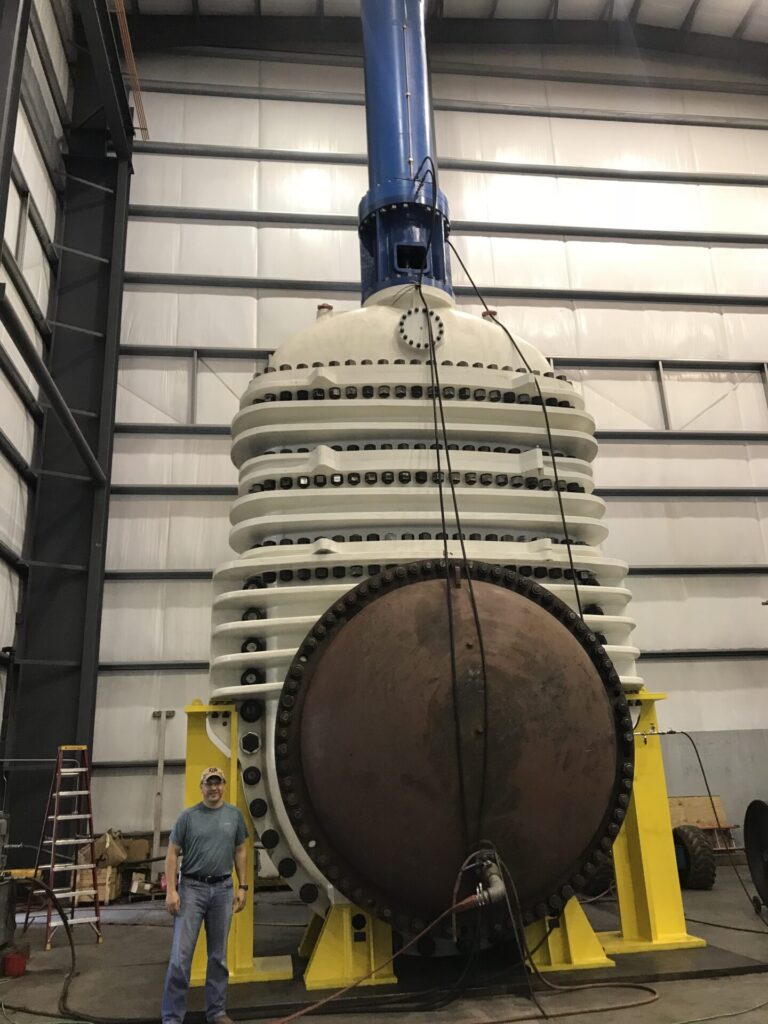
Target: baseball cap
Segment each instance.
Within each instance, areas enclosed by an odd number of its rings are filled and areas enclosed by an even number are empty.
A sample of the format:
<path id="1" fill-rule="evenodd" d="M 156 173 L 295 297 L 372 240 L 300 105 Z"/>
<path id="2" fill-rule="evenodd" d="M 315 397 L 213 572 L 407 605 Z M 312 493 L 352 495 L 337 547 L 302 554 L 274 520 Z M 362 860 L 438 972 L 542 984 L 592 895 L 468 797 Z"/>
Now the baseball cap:
<path id="1" fill-rule="evenodd" d="M 207 768 L 202 772 L 200 782 L 204 783 L 209 779 L 216 776 L 221 778 L 222 782 L 226 782 L 226 777 L 224 771 L 220 768 L 213 766 Z"/>

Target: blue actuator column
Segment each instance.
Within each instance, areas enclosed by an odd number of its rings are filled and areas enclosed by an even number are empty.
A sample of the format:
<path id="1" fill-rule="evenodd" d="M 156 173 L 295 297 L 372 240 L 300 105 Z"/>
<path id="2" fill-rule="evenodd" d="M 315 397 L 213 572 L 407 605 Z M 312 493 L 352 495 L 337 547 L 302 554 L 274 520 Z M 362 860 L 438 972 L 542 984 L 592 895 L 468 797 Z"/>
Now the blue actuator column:
<path id="1" fill-rule="evenodd" d="M 369 189 L 358 207 L 363 301 L 382 289 L 398 285 L 422 283 L 439 287 L 452 296 L 449 261 L 447 257 L 448 207 L 444 194 L 437 189 L 426 51 L 423 0 L 361 0 L 363 34 L 368 152 Z"/>

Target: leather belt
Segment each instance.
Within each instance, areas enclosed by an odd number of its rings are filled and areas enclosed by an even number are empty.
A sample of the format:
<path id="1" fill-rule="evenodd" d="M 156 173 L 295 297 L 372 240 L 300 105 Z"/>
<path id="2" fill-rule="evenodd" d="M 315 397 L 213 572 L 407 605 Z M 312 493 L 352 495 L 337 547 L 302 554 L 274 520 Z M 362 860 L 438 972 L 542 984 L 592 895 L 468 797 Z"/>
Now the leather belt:
<path id="1" fill-rule="evenodd" d="M 202 875 L 187 873 L 183 873 L 181 878 L 187 878 L 204 883 L 211 884 L 219 883 L 231 878 L 231 874 L 221 875 Z"/>

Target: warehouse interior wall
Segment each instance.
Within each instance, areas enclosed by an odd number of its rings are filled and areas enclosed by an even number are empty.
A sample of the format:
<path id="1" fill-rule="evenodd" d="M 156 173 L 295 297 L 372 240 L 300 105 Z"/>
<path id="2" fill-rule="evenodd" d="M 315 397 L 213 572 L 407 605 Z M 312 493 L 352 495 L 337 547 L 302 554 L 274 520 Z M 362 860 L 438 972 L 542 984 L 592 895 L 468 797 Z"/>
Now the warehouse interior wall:
<path id="1" fill-rule="evenodd" d="M 690 730 L 733 822 L 768 784 L 768 686 L 765 679 L 768 582 L 768 384 L 766 365 L 768 250 L 768 100 L 763 79 L 711 61 L 648 52 L 621 56 L 586 49 L 527 47 L 444 48 L 438 56 L 462 65 L 461 73 L 432 76 L 440 183 L 450 202 L 454 243 L 509 330 L 531 342 L 576 382 L 598 424 L 596 486 L 607 502 L 608 553 L 629 563 L 640 671 L 651 691 L 663 691 L 662 727 Z M 122 344 L 94 748 L 97 826 L 150 831 L 154 812 L 159 710 L 175 710 L 166 734 L 162 821 L 166 830 L 182 805 L 185 703 L 207 696 L 212 568 L 229 559 L 228 516 L 237 478 L 229 457 L 228 427 L 246 383 L 277 343 L 312 322 L 318 303 L 330 301 L 337 312 L 358 306 L 358 245 L 354 216 L 366 184 L 362 71 L 332 62 L 142 54 L 138 65 L 151 141 L 136 144 L 123 307 Z M 670 794 L 702 793 L 704 786 L 683 738 L 668 737 L 665 752 Z M 4 511 L 3 540 L 17 544 L 25 494 L 19 487 L 18 513 Z M 461 308 L 481 313 L 458 266 L 452 270 Z M 20 410 L 5 412 L 22 445 L 30 428 Z M 644 76 L 645 85 L 605 84 L 611 74 Z M 3 579 L 2 615 L 15 601 L 12 579 Z M 507 77 L 509 67 L 535 69 L 536 78 Z M 568 70 L 600 81 L 558 81 Z M 471 62 L 486 65 L 482 74 L 468 73 Z"/>
<path id="2" fill-rule="evenodd" d="M 60 150 L 71 108 L 72 88 L 67 53 L 72 37 L 71 7 L 60 0 L 33 0 L 13 150 L 13 161 L 0 264 L 0 283 L 5 285 L 7 297 L 40 355 L 44 353 L 51 332 L 45 321 L 50 314 L 58 260 L 53 241 L 57 236 L 63 169 Z M 38 386 L 5 328 L 0 324 L 0 537 L 0 649 L 13 647 L 24 577 L 22 561 L 30 501 L 34 494 L 34 474 L 31 469 L 38 432 L 36 423 Z M 0 659 L 0 701 L 4 700 L 7 659 Z"/>

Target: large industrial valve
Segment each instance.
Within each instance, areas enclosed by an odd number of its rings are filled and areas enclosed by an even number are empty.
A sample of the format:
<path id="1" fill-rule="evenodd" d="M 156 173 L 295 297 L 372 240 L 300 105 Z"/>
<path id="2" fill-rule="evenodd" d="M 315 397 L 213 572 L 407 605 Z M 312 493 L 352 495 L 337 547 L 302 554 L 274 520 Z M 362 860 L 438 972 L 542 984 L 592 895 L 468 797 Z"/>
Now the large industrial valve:
<path id="1" fill-rule="evenodd" d="M 490 842 L 510 874 L 526 921 L 559 911 L 605 860 L 629 804 L 634 758 L 631 720 L 619 677 L 600 643 L 575 612 L 546 589 L 516 573 L 483 563 L 419 561 L 380 573 L 346 593 L 315 624 L 296 653 L 282 689 L 275 738 L 277 773 L 284 802 L 302 846 L 320 870 L 349 900 L 402 930 L 417 932 L 455 902 L 457 877 L 467 855 Z M 478 636 L 467 578 L 468 569 L 481 632 Z"/>

